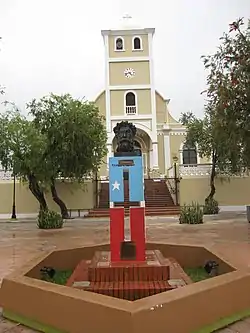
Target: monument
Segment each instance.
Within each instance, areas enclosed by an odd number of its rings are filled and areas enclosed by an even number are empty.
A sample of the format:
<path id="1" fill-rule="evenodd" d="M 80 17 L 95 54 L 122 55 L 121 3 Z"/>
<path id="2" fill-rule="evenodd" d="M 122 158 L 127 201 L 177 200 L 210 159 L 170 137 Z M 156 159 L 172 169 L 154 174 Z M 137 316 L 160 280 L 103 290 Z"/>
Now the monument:
<path id="1" fill-rule="evenodd" d="M 110 251 L 97 251 L 91 261 L 81 261 L 72 276 L 67 282 L 67 286 L 72 286 L 76 288 L 107 295 L 132 301 L 179 287 L 181 285 L 186 284 L 183 280 L 179 281 L 175 280 L 170 281 L 170 261 L 163 256 L 159 250 L 146 250 L 145 229 L 145 210 L 144 187 L 143 160 L 140 151 L 134 149 L 134 141 L 136 133 L 136 127 L 127 121 L 122 121 L 115 126 L 114 130 L 117 146 L 114 156 L 109 158 L 109 189 L 110 211 Z M 128 181 L 129 191 L 129 202 L 137 202 L 139 206 L 129 206 L 129 231 L 130 235 L 129 239 L 125 239 L 125 207 L 120 205 L 124 202 L 124 182 Z"/>
<path id="2" fill-rule="evenodd" d="M 124 121 L 117 124 L 114 131 L 117 142 L 117 148 L 114 157 L 109 158 L 109 184 L 110 212 L 110 237 L 111 261 L 116 262 L 128 258 L 138 261 L 145 261 L 145 211 L 144 188 L 143 161 L 140 152 L 134 150 L 134 140 L 136 133 L 136 127 L 131 123 Z M 129 186 L 129 202 L 139 202 L 139 207 L 130 207 L 130 240 L 125 242 L 124 225 L 125 210 L 124 207 L 115 207 L 116 203 L 124 202 L 124 180 L 128 180 Z M 128 253 L 132 251 L 129 256 Z"/>
<path id="3" fill-rule="evenodd" d="M 176 332 L 182 333 L 201 332 L 213 332 L 215 328 L 223 327 L 238 316 L 227 317 L 249 308 L 250 274 L 240 266 L 238 271 L 214 253 L 214 244 L 210 249 L 202 246 L 185 245 L 181 244 L 145 243 L 145 211 L 143 181 L 143 164 L 140 152 L 135 150 L 133 145 L 136 129 L 132 123 L 120 122 L 114 129 L 117 142 L 116 153 L 109 159 L 110 185 L 110 244 L 101 244 L 84 247 L 72 247 L 54 250 L 48 253 L 43 253 L 29 263 L 23 265 L 3 280 L 0 291 L 0 304 L 3 309 L 3 316 L 11 320 L 48 333 L 63 332 L 81 333 L 85 331 L 90 333 L 105 332 L 138 333 L 142 331 L 146 333 L 157 332 Z M 124 222 L 124 207 L 120 206 L 124 200 L 123 186 L 125 181 L 129 183 L 129 199 L 140 203 L 138 207 L 130 207 L 130 239 L 125 241 Z M 210 279 L 189 287 L 194 282 L 182 268 L 200 268 L 206 262 L 205 269 L 209 276 L 219 279 L 215 283 Z M 70 275 L 61 286 L 62 278 L 69 268 Z M 234 306 L 229 301 L 233 296 Z M 182 320 L 175 319 L 182 314 Z M 216 309 L 211 311 L 216 301 Z M 225 278 L 219 275 L 227 273 Z M 246 310 L 240 316 L 246 316 Z M 61 316 L 66 311 L 68 316 Z M 55 275 L 61 276 L 57 281 Z M 200 313 L 200 303 L 203 305 Z"/>

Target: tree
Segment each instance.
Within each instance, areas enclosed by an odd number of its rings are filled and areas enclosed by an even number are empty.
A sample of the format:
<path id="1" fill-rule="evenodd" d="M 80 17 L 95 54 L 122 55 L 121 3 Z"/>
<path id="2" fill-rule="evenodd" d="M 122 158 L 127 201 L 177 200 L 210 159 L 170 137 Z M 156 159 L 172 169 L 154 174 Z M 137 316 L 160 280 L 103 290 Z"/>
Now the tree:
<path id="1" fill-rule="evenodd" d="M 46 163 L 42 158 L 45 150 L 45 137 L 39 133 L 32 122 L 28 121 L 24 116 L 22 116 L 18 109 L 15 109 L 0 115 L 0 159 L 2 166 L 5 170 L 13 170 L 16 176 L 20 177 L 23 181 L 28 181 L 29 189 L 38 201 L 40 205 L 40 210 L 47 210 L 47 205 L 41 185 L 42 177 Z"/>
<path id="2" fill-rule="evenodd" d="M 49 166 L 49 171 L 47 176 L 44 175 L 45 182 L 49 184 L 53 199 L 59 206 L 63 217 L 68 218 L 68 211 L 66 205 L 58 195 L 56 188 L 56 178 L 60 176 L 66 178 L 76 181 L 82 181 L 87 176 L 91 175 L 93 171 L 97 170 L 107 152 L 106 145 L 107 136 L 103 117 L 99 113 L 98 109 L 92 102 L 77 100 L 68 94 L 60 96 L 52 94 L 39 100 L 34 100 L 28 104 L 28 108 L 32 116 L 34 117 L 33 122 L 36 128 L 42 135 L 46 137 L 46 148 L 44 153 L 44 157 Z"/>
<path id="3" fill-rule="evenodd" d="M 216 128 L 213 128 L 214 124 L 207 113 L 203 119 L 199 119 L 191 112 L 186 113 L 182 114 L 180 120 L 182 124 L 186 126 L 187 130 L 186 144 L 191 146 L 198 145 L 198 153 L 200 157 L 205 157 L 212 160 L 212 166 L 210 176 L 210 192 L 206 199 L 205 198 L 205 203 L 212 199 L 213 199 L 216 191 L 214 182 L 216 174 L 216 168 L 218 160 L 218 153 L 220 146 L 220 140 L 219 135 L 216 135 Z"/>
<path id="4" fill-rule="evenodd" d="M 245 31 L 242 31 L 243 25 L 243 19 L 241 18 L 230 24 L 229 33 L 225 34 L 221 37 L 221 44 L 215 54 L 208 56 L 203 56 L 204 65 L 209 72 L 207 79 L 207 90 L 205 90 L 207 101 L 205 107 L 208 113 L 213 114 L 216 122 L 220 125 L 220 130 L 224 132 L 225 141 L 230 148 L 227 155 L 228 159 L 227 170 L 233 172 L 240 172 L 242 168 L 249 168 L 250 164 L 250 55 L 250 21 Z M 222 162 L 221 169 L 226 165 Z"/>
<path id="5" fill-rule="evenodd" d="M 230 33 L 236 31 L 236 35 L 224 34 L 221 39 L 222 43 L 215 54 L 208 56 L 202 56 L 205 67 L 209 72 L 207 78 L 207 90 L 201 93 L 206 93 L 206 99 L 205 110 L 203 119 L 198 119 L 190 112 L 182 114 L 180 121 L 187 126 L 187 135 L 186 142 L 190 144 L 197 144 L 199 148 L 199 156 L 204 157 L 211 158 L 212 164 L 210 179 L 210 192 L 205 201 L 206 202 L 213 198 L 216 191 L 214 181 L 217 173 L 231 174 L 237 174 L 242 171 L 242 167 L 249 167 L 250 163 L 250 55 L 250 24 L 244 33 L 240 29 L 244 20 L 240 19 L 230 25 Z"/>

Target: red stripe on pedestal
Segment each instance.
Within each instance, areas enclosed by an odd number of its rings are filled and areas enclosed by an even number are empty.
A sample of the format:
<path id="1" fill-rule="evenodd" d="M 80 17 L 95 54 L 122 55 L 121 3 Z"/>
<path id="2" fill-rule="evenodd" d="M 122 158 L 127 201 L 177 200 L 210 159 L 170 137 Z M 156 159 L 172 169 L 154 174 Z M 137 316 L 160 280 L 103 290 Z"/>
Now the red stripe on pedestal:
<path id="1" fill-rule="evenodd" d="M 130 227 L 131 239 L 136 245 L 136 260 L 139 261 L 144 261 L 145 259 L 145 246 L 146 248 L 145 239 L 145 207 L 131 207 L 130 210 Z"/>
<path id="2" fill-rule="evenodd" d="M 111 257 L 111 261 L 120 261 L 120 250 L 121 244 L 124 240 L 124 210 L 123 206 L 118 208 L 110 208 L 110 243 Z"/>

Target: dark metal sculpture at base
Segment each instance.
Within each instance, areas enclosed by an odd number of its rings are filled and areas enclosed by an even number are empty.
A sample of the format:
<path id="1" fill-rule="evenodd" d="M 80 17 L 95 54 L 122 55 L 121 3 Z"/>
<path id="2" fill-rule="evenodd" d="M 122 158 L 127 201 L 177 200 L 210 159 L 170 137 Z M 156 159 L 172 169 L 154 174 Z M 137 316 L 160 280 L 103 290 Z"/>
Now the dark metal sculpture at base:
<path id="1" fill-rule="evenodd" d="M 115 157 L 122 156 L 141 156 L 141 151 L 139 150 L 135 150 L 135 141 L 134 141 L 137 130 L 135 126 L 127 121 L 123 121 L 119 123 L 118 122 L 114 129 L 115 137 L 117 142 L 117 146 L 116 151 L 114 154 Z"/>

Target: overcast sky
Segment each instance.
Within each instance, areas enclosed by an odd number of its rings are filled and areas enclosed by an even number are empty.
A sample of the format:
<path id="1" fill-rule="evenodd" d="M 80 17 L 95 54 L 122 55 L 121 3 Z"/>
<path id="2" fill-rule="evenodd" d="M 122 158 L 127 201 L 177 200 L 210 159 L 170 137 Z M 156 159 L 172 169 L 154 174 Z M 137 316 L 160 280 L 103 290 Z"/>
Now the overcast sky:
<path id="1" fill-rule="evenodd" d="M 6 94 L 4 98 L 15 102 L 25 112 L 25 103 L 34 98 L 40 97 L 50 92 L 59 93 L 70 93 L 76 97 L 85 97 L 90 100 L 94 99 L 104 87 L 104 48 L 100 30 L 115 27 L 120 18 L 126 13 L 130 14 L 135 22 L 145 27 L 155 27 L 154 50 L 155 81 L 157 90 L 167 98 L 171 98 L 170 107 L 171 114 L 178 119 L 181 112 L 192 110 L 198 115 L 202 116 L 204 101 L 200 93 L 205 88 L 205 75 L 200 56 L 214 52 L 223 32 L 228 30 L 228 24 L 239 17 L 250 18 L 250 0 L 106 0 L 94 0 L 90 1 L 76 0 L 0 0 L 0 35 L 3 39 L 0 43 L 0 84 L 6 85 Z"/>

